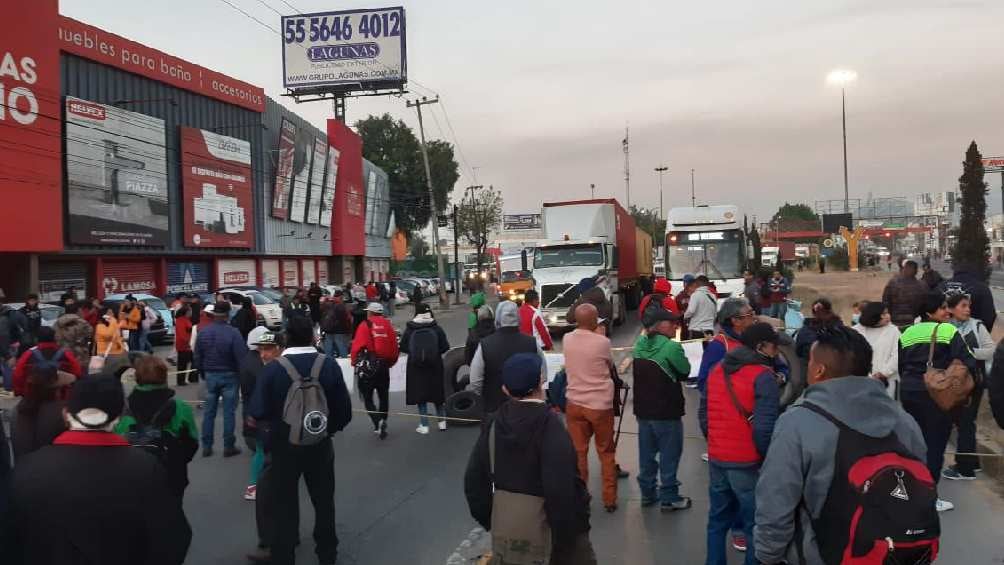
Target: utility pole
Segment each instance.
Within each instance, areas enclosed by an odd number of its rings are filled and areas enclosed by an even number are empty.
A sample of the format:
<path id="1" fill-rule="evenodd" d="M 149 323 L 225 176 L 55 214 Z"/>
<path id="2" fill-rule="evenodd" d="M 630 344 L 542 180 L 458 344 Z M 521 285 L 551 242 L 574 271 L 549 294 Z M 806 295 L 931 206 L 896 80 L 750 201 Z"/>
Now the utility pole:
<path id="1" fill-rule="evenodd" d="M 664 219 L 663 194 L 663 174 L 668 171 L 668 167 L 664 165 L 660 165 L 653 170 L 659 174 L 659 218 L 660 220 Z"/>
<path id="2" fill-rule="evenodd" d="M 691 168 L 691 193 L 692 207 L 696 207 L 695 188 L 695 183 L 694 179 L 695 169 Z"/>
<path id="3" fill-rule="evenodd" d="M 443 258 L 440 252 L 440 244 L 438 234 L 438 220 L 437 215 L 438 209 L 436 205 L 435 196 L 431 178 L 431 172 L 426 144 L 422 114 L 422 106 L 440 102 L 438 97 L 431 100 L 423 96 L 421 100 L 409 101 L 405 105 L 410 108 L 416 107 L 420 130 L 421 147 L 427 181 L 430 203 L 430 218 L 434 246 L 433 247 L 437 260 L 438 277 L 440 281 L 439 290 L 440 306 L 449 309 L 449 302 L 446 294 L 445 283 L 445 272 Z"/>
<path id="4" fill-rule="evenodd" d="M 459 268 L 458 232 L 459 231 L 457 217 L 458 219 L 458 208 L 456 204 L 454 204 L 452 213 L 453 217 L 453 225 L 454 261 L 454 293 L 455 297 L 454 304 L 461 305 L 461 278 Z"/>
<path id="5" fill-rule="evenodd" d="M 591 199 L 595 199 L 595 184 L 590 184 L 591 195 Z M 1002 195 L 1004 195 L 1004 185 L 1002 185 Z"/>
<path id="6" fill-rule="evenodd" d="M 842 85 L 841 89 L 842 105 L 842 120 L 843 142 L 844 193 L 844 214 L 849 213 L 849 200 L 848 177 L 847 152 L 846 114 L 845 89 Z"/>
<path id="7" fill-rule="evenodd" d="M 631 204 L 630 195 L 630 168 L 629 145 L 629 129 L 627 125 L 625 128 L 625 136 L 622 143 L 625 160 L 624 171 L 625 175 L 626 197 L 626 208 L 630 209 Z"/>

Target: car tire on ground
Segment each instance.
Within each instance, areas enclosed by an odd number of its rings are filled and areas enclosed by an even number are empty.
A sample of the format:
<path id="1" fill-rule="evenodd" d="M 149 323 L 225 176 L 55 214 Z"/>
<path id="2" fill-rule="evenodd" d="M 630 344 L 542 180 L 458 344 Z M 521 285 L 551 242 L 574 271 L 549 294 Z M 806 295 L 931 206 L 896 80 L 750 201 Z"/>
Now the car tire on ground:
<path id="1" fill-rule="evenodd" d="M 464 420 L 477 420 L 475 421 L 460 421 L 452 420 L 448 423 L 455 425 L 466 426 L 479 425 L 484 415 L 482 400 L 480 396 L 472 391 L 460 391 L 448 397 L 445 404 L 445 411 L 448 418 L 456 418 Z"/>
<path id="2" fill-rule="evenodd" d="M 469 369 L 465 357 L 465 347 L 460 346 L 449 349 L 443 356 L 444 378 L 444 391 L 447 397 L 463 389 L 459 384 L 460 379 L 469 373 Z M 461 370 L 466 368 L 466 372 Z"/>

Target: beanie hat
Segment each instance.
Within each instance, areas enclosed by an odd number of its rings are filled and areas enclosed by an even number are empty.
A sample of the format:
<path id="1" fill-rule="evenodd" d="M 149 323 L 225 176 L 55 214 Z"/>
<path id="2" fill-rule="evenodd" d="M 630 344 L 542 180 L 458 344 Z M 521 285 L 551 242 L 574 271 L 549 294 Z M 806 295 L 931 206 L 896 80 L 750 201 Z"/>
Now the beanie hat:
<path id="1" fill-rule="evenodd" d="M 518 327 L 520 323 L 518 308 L 514 302 L 506 300 L 499 302 L 496 310 L 495 323 L 497 327 Z"/>
<path id="2" fill-rule="evenodd" d="M 494 313 L 490 306 L 486 305 L 481 305 L 477 310 L 477 320 L 494 320 Z"/>
<path id="3" fill-rule="evenodd" d="M 655 282 L 653 288 L 653 292 L 662 294 L 667 295 L 671 292 L 672 287 L 670 282 L 664 277 L 658 277 Z"/>
<path id="4" fill-rule="evenodd" d="M 596 286 L 596 280 L 591 277 L 587 277 L 581 279 L 578 284 L 578 286 L 580 293 L 584 293 L 589 290 Z"/>
<path id="5" fill-rule="evenodd" d="M 228 316 L 231 309 L 231 303 L 225 300 L 220 300 L 214 304 L 212 313 L 217 316 Z"/>
<path id="6" fill-rule="evenodd" d="M 66 409 L 71 416 L 72 420 L 89 429 L 101 429 L 106 427 L 122 415 L 125 402 L 125 396 L 121 383 L 114 377 L 92 376 L 76 381 L 70 391 Z"/>
<path id="7" fill-rule="evenodd" d="M 535 353 L 518 353 L 508 358 L 502 367 L 502 383 L 513 397 L 520 398 L 525 397 L 538 388 L 541 383 L 541 357 Z"/>

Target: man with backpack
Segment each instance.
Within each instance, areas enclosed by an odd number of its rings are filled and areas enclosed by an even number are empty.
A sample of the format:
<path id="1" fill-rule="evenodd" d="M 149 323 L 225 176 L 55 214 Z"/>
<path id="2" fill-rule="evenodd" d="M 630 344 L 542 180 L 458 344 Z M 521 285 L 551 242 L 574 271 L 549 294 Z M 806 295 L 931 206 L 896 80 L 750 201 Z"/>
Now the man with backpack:
<path id="1" fill-rule="evenodd" d="M 353 323 L 352 316 L 348 308 L 340 296 L 336 295 L 335 299 L 324 308 L 320 326 L 324 339 L 323 346 L 325 354 L 333 358 L 344 357 L 349 354 Z"/>
<path id="2" fill-rule="evenodd" d="M 445 416 L 444 405 L 445 400 L 443 355 L 450 347 L 445 332 L 436 322 L 428 305 L 420 304 L 418 308 L 419 312 L 407 325 L 400 342 L 400 351 L 408 354 L 406 372 L 406 405 L 417 405 L 420 415 L 420 422 L 415 432 L 425 435 L 429 433 L 428 403 L 434 403 L 437 415 L 441 418 Z M 439 431 L 446 431 L 447 423 L 445 419 L 438 419 L 438 427 Z"/>
<path id="3" fill-rule="evenodd" d="M 810 351 L 807 377 L 809 386 L 801 399 L 778 419 L 756 490 L 755 550 L 761 564 L 783 563 L 834 564 L 849 562 L 924 564 L 933 562 L 940 529 L 935 504 L 937 495 L 932 476 L 925 465 L 926 445 L 917 423 L 888 394 L 880 381 L 870 378 L 872 350 L 864 337 L 852 329 L 841 326 L 822 332 Z"/>
<path id="4" fill-rule="evenodd" d="M 299 537 L 299 480 L 303 475 L 315 512 L 314 538 L 318 560 L 323 565 L 336 563 L 338 540 L 335 529 L 334 489 L 334 455 L 331 436 L 345 427 L 351 419 L 351 401 L 338 363 L 317 352 L 313 344 L 314 335 L 312 321 L 307 317 L 296 317 L 287 322 L 287 347 L 279 358 L 266 365 L 256 383 L 251 405 L 251 415 L 259 425 L 265 424 L 269 431 L 261 436 L 271 459 L 269 494 L 274 510 L 275 537 L 271 549 L 271 563 L 275 565 L 292 565 L 295 561 L 294 551 Z"/>
<path id="5" fill-rule="evenodd" d="M 59 345 L 56 341 L 54 328 L 49 327 L 42 327 L 37 334 L 38 344 L 22 354 L 18 360 L 13 372 L 12 383 L 15 396 L 25 396 L 29 386 L 29 377 L 34 367 L 43 365 L 52 364 L 59 370 L 69 373 L 78 378 L 83 376 L 82 368 L 72 351 Z"/>
<path id="6" fill-rule="evenodd" d="M 507 358 L 502 369 L 500 387 L 511 400 L 503 403 L 483 428 L 469 459 L 464 479 L 464 490 L 472 517 L 492 534 L 493 554 L 498 563 L 549 563 L 553 565 L 595 565 L 596 559 L 589 537 L 590 524 L 589 493 L 583 480 L 578 476 L 575 449 L 558 416 L 545 405 L 540 375 L 543 367 L 539 356 L 534 353 L 517 353 Z"/>
<path id="7" fill-rule="evenodd" d="M 351 347 L 351 359 L 358 381 L 359 393 L 363 400 L 374 426 L 374 432 L 382 440 L 387 438 L 387 424 L 389 405 L 390 368 L 397 362 L 399 354 L 398 336 L 391 322 L 383 316 L 383 308 L 379 303 L 371 302 L 366 307 L 367 319 L 357 327 Z M 374 404 L 373 397 L 374 392 L 378 396 L 379 408 Z"/>

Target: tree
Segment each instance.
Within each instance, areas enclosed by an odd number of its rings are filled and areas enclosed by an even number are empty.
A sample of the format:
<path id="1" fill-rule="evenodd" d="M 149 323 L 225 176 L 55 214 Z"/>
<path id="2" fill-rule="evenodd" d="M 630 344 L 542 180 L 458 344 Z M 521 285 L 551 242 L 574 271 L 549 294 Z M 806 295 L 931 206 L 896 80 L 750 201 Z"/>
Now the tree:
<path id="1" fill-rule="evenodd" d="M 778 231 L 787 232 L 794 231 L 814 231 L 818 232 L 820 229 L 820 220 L 811 207 L 805 204 L 792 204 L 785 202 L 772 217 L 770 221 L 771 231 Z M 815 242 L 817 238 L 809 238 L 804 241 Z"/>
<path id="2" fill-rule="evenodd" d="M 430 217 L 430 206 L 420 142 L 411 128 L 401 120 L 394 120 L 388 113 L 381 116 L 371 116 L 356 122 L 355 127 L 363 141 L 363 157 L 384 170 L 389 175 L 391 204 L 398 227 L 410 234 L 428 224 Z M 441 213 L 444 209 L 459 175 L 459 166 L 455 159 L 452 144 L 441 140 L 430 140 L 427 145 L 431 172 L 437 207 Z"/>
<path id="3" fill-rule="evenodd" d="M 411 238 L 409 242 L 409 251 L 412 257 L 417 258 L 425 257 L 429 252 L 429 244 L 421 235 L 416 233 Z"/>
<path id="4" fill-rule="evenodd" d="M 751 263 L 750 268 L 755 274 L 761 265 L 761 253 L 762 247 L 759 233 L 755 225 L 748 233 L 749 242 L 753 250 L 753 257 L 750 259 Z"/>
<path id="5" fill-rule="evenodd" d="M 982 163 L 982 157 L 974 140 L 967 149 L 963 169 L 963 173 L 959 178 L 961 196 L 960 203 L 960 226 L 952 254 L 954 264 L 968 268 L 986 278 L 989 253 L 989 242 L 984 226 L 986 211 L 986 197 L 987 189 L 984 180 L 984 169 Z"/>
<path id="6" fill-rule="evenodd" d="M 655 208 L 642 208 L 632 205 L 630 208 L 630 214 L 634 219 L 637 227 L 649 234 L 653 239 L 654 247 L 665 245 L 666 221 L 659 218 L 659 211 Z"/>
<path id="7" fill-rule="evenodd" d="M 477 263 L 478 273 L 482 272 L 484 254 L 488 245 L 490 235 L 493 229 L 498 227 L 502 219 L 503 205 L 502 193 L 491 187 L 476 186 L 471 189 L 471 198 L 466 198 L 458 208 L 457 217 L 457 227 L 458 237 L 462 237 L 476 248 Z"/>

